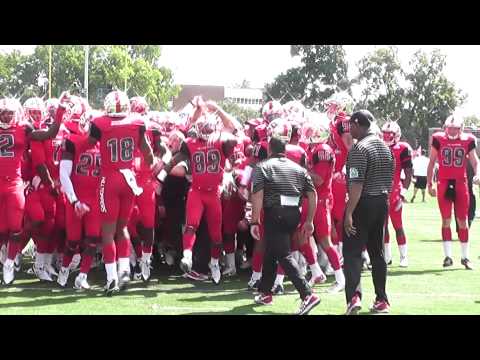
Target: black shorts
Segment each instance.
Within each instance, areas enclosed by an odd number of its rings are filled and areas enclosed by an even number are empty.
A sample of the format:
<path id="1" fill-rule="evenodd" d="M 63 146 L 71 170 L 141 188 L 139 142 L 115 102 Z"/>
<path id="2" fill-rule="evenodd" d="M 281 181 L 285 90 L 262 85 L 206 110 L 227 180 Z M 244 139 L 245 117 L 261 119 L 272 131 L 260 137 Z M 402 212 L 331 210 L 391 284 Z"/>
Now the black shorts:
<path id="1" fill-rule="evenodd" d="M 416 177 L 415 188 L 422 189 L 426 189 L 427 176 L 418 176 Z"/>

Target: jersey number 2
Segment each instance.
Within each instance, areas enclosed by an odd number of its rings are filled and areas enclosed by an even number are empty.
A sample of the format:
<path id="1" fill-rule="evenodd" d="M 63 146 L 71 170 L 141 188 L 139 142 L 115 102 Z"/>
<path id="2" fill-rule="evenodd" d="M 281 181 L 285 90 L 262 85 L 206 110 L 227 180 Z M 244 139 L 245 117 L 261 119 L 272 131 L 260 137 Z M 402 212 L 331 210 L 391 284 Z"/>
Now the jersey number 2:
<path id="1" fill-rule="evenodd" d="M 14 144 L 14 138 L 12 134 L 1 134 L 0 137 L 0 157 L 4 157 L 11 158 L 15 155 L 13 150 Z"/>

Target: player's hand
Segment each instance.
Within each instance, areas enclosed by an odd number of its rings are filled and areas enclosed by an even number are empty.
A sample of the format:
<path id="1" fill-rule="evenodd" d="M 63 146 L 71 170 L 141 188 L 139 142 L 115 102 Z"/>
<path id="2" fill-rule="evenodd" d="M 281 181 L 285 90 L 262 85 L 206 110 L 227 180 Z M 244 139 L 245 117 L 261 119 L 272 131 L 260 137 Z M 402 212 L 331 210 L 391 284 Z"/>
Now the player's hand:
<path id="1" fill-rule="evenodd" d="M 152 165 L 151 166 L 151 170 L 154 176 L 156 177 L 164 167 L 164 162 L 156 157 L 154 157 L 154 160 Z"/>
<path id="2" fill-rule="evenodd" d="M 303 239 L 309 239 L 313 234 L 314 230 L 314 226 L 312 222 L 308 221 L 306 222 L 305 222 L 302 228 L 302 235 Z"/>
<path id="3" fill-rule="evenodd" d="M 64 91 L 60 96 L 59 101 L 59 105 L 65 108 L 71 104 L 71 96 L 69 92 L 70 91 Z"/>
<path id="4" fill-rule="evenodd" d="M 436 192 L 435 188 L 431 187 L 433 186 L 428 186 L 428 193 L 431 195 L 429 196 L 436 197 Z"/>
<path id="5" fill-rule="evenodd" d="M 397 212 L 402 208 L 403 204 L 403 202 L 406 200 L 401 196 L 400 195 L 399 199 L 395 205 L 394 210 L 396 212 Z"/>
<path id="6" fill-rule="evenodd" d="M 254 224 L 250 226 L 250 233 L 255 240 L 259 241 L 260 239 L 260 228 L 258 224 Z"/>
<path id="7" fill-rule="evenodd" d="M 219 110 L 220 108 L 217 103 L 211 100 L 210 100 L 206 102 L 205 101 L 205 105 L 208 111 L 213 112 L 215 112 Z"/>
<path id="8" fill-rule="evenodd" d="M 480 185 L 480 176 L 477 176 L 477 175 L 473 177 L 473 184 L 478 185 Z"/>
<path id="9" fill-rule="evenodd" d="M 90 210 L 89 206 L 79 201 L 78 200 L 75 204 L 74 209 L 75 213 L 78 218 L 82 218 L 85 214 L 89 212 Z"/>
<path id="10" fill-rule="evenodd" d="M 356 234 L 356 229 L 353 225 L 353 221 L 352 216 L 351 214 L 345 214 L 344 225 L 344 229 L 347 236 L 352 236 Z"/>

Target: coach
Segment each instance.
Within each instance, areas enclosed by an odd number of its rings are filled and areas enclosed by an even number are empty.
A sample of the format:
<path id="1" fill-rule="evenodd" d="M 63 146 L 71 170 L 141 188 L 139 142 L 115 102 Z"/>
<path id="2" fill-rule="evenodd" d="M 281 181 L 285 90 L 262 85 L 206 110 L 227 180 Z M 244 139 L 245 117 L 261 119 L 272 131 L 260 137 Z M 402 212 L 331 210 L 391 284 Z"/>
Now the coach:
<path id="1" fill-rule="evenodd" d="M 300 221 L 300 205 L 303 196 L 307 196 L 309 204 L 307 218 L 303 228 L 304 236 L 310 237 L 313 232 L 313 218 L 316 210 L 317 196 L 312 180 L 305 169 L 285 157 L 285 148 L 290 139 L 292 131 L 288 122 L 280 121 L 277 126 L 273 126 L 270 133 L 271 137 L 269 141 L 269 158 L 258 164 L 254 170 L 253 177 L 251 233 L 256 240 L 260 240 L 261 209 L 264 210 L 263 224 L 264 228 L 263 240 L 265 244 L 265 249 L 261 282 L 259 286 L 259 294 L 254 301 L 259 304 L 268 305 L 272 304 L 272 290 L 278 261 L 300 294 L 302 302 L 297 314 L 301 315 L 306 314 L 314 307 L 319 304 L 320 300 L 312 291 L 304 277 L 300 274 L 298 265 L 292 256 L 290 248 L 291 236 L 297 228 Z"/>
<path id="2" fill-rule="evenodd" d="M 346 285 L 347 315 L 356 314 L 361 308 L 361 294 L 360 277 L 362 265 L 361 250 L 366 246 L 371 260 L 373 281 L 376 295 L 376 299 L 370 311 L 385 313 L 389 311 L 389 304 L 386 292 L 386 281 L 387 269 L 383 252 L 384 227 L 388 214 L 388 201 L 392 186 L 394 163 L 393 156 L 390 150 L 383 141 L 370 131 L 370 124 L 376 120 L 368 110 L 361 110 L 352 114 L 350 119 L 351 135 L 357 141 L 350 150 L 346 165 L 348 189 L 348 200 L 345 213 L 344 223 L 345 235 L 343 251 Z"/>

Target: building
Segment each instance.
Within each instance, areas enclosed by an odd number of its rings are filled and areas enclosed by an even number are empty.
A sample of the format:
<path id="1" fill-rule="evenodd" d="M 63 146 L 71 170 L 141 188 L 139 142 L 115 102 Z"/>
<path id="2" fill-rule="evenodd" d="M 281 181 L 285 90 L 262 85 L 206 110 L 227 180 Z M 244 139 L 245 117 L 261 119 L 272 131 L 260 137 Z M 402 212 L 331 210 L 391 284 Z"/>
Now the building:
<path id="1" fill-rule="evenodd" d="M 229 101 L 235 103 L 241 107 L 257 111 L 261 109 L 263 102 L 263 89 L 243 88 L 232 88 L 220 86 L 196 85 L 181 85 L 182 88 L 177 98 L 173 99 L 173 111 L 178 111 L 184 108 L 193 97 L 197 95 L 202 95 L 202 98 L 217 101 Z"/>

